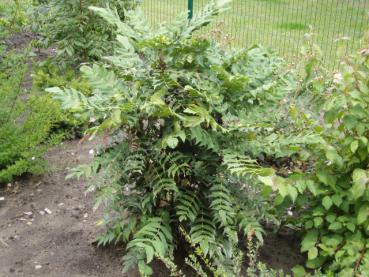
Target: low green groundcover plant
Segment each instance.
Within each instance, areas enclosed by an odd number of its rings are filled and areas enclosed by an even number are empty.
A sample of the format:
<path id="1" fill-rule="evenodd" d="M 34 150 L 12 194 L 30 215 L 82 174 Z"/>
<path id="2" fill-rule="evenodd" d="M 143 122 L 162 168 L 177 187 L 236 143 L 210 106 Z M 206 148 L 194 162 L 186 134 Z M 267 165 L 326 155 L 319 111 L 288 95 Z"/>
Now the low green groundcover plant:
<path id="1" fill-rule="evenodd" d="M 24 173 L 31 173 L 38 174 L 43 172 L 45 165 L 42 159 L 42 155 L 52 143 L 56 142 L 59 135 L 50 135 L 55 123 L 61 120 L 62 114 L 58 104 L 47 95 L 30 94 L 22 89 L 23 80 L 28 69 L 27 60 L 27 50 L 18 54 L 9 52 L 1 53 L 0 74 L 0 184 L 6 182 L 11 181 L 13 177 L 18 176 Z"/>
<path id="2" fill-rule="evenodd" d="M 186 241 L 189 253 L 185 261 L 201 275 L 236 276 L 240 271 L 243 257 L 238 234 L 262 241 L 263 230 L 258 221 L 269 220 L 264 202 L 257 202 L 250 196 L 260 188 L 248 185 L 252 176 L 264 176 L 274 173 L 270 168 L 263 168 L 253 159 L 247 156 L 246 140 L 253 137 L 252 130 L 266 129 L 271 116 L 267 116 L 263 123 L 243 120 L 266 117 L 260 113 L 264 106 L 273 109 L 292 91 L 294 84 L 289 72 L 283 72 L 283 61 L 263 48 L 255 46 L 245 50 L 228 52 L 223 50 L 212 40 L 192 37 L 193 32 L 213 21 L 215 16 L 225 9 L 228 1 L 211 1 L 204 10 L 188 22 L 185 15 L 181 15 L 174 24 L 151 29 L 140 12 L 128 12 L 123 23 L 115 9 L 90 8 L 118 30 L 116 54 L 105 58 L 107 63 L 84 66 L 80 69 L 91 86 L 91 95 L 87 96 L 73 88 L 53 88 L 47 89 L 61 102 L 64 109 L 74 112 L 77 117 L 96 124 L 89 131 L 90 137 L 102 132 L 109 147 L 91 165 L 81 166 L 73 171 L 73 176 L 93 175 L 96 181 L 92 183 L 91 190 L 98 190 L 97 205 L 105 204 L 106 214 L 103 221 L 110 229 L 99 241 L 104 244 L 114 241 L 127 243 L 127 253 L 124 258 L 124 267 L 126 271 L 137 264 L 142 275 L 152 275 L 150 264 L 155 257 L 163 261 L 171 270 L 173 274 L 182 275 L 173 262 L 173 252 L 181 241 Z"/>

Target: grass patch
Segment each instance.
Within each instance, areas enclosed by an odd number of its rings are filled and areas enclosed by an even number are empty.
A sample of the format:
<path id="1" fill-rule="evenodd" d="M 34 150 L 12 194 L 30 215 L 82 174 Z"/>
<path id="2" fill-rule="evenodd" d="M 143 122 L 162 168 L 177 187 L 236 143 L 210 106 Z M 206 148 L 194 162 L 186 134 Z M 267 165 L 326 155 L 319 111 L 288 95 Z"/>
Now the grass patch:
<path id="1" fill-rule="evenodd" d="M 308 25 L 302 23 L 288 22 L 290 23 L 285 23 L 279 24 L 279 28 L 281 28 L 287 30 L 309 30 Z"/>
<path id="2" fill-rule="evenodd" d="M 345 36 L 352 38 L 348 43 L 349 49 L 356 50 L 360 45 L 360 40 L 368 26 L 367 11 L 369 11 L 369 1 L 360 0 L 354 1 L 330 0 L 325 1 L 317 0 L 296 0 L 292 1 L 272 0 L 233 0 L 231 9 L 219 17 L 219 21 L 223 21 L 221 34 L 231 36 L 230 45 L 236 47 L 247 47 L 253 44 L 258 43 L 274 48 L 282 55 L 291 60 L 296 58 L 304 41 L 304 33 L 308 31 L 308 26 L 313 26 L 317 43 L 322 49 L 327 63 L 332 63 L 336 58 L 337 45 L 333 42 L 338 38 Z M 144 13 L 152 24 L 172 21 L 176 15 L 187 10 L 187 0 L 144 0 L 142 6 Z M 194 0 L 194 14 L 208 1 L 206 0 Z M 208 36 L 208 31 L 203 33 Z"/>

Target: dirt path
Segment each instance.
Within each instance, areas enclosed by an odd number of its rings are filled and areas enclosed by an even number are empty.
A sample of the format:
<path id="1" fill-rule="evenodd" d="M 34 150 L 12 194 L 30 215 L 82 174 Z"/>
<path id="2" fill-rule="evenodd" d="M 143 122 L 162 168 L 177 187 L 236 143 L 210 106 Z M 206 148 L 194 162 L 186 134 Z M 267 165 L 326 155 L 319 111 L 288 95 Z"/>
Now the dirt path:
<path id="1" fill-rule="evenodd" d="M 93 195 L 85 195 L 86 181 L 65 180 L 67 169 L 81 163 L 86 163 L 92 158 L 88 151 L 94 146 L 90 143 L 80 144 L 76 141 L 63 143 L 64 144 L 50 151 L 46 157 L 50 164 L 50 172 L 41 177 L 33 177 L 26 180 L 19 181 L 11 186 L 6 193 L 0 191 L 0 196 L 5 197 L 5 200 L 0 201 L 0 276 L 53 276 L 58 277 L 81 276 L 137 276 L 136 272 L 127 275 L 121 274 L 120 249 L 98 249 L 92 244 L 97 235 L 102 233 L 102 229 L 96 226 L 96 222 L 101 216 L 100 212 L 92 213 Z"/>

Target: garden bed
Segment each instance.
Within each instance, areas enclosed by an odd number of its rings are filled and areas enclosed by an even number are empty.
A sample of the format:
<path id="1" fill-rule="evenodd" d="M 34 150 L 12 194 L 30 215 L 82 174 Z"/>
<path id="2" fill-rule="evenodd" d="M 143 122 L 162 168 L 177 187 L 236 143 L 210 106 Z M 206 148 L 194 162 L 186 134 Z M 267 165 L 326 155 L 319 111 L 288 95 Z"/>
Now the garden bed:
<path id="1" fill-rule="evenodd" d="M 104 229 L 95 225 L 102 215 L 100 211 L 93 212 L 94 198 L 92 194 L 85 194 L 87 183 L 83 180 L 64 180 L 69 168 L 90 161 L 92 157 L 88 152 L 95 144 L 90 142 L 84 143 L 76 141 L 66 142 L 50 151 L 46 157 L 50 164 L 50 172 L 41 177 L 20 178 L 0 193 L 6 199 L 0 202 L 0 227 L 1 231 L 0 240 L 0 276 L 111 276 L 127 276 L 132 277 L 139 276 L 136 271 L 122 275 L 120 259 L 124 252 L 124 246 L 98 248 L 94 242 L 97 236 L 103 233 Z M 288 270 L 296 264 L 303 261 L 298 248 L 298 243 L 292 235 L 276 235 L 271 233 L 266 236 L 265 244 L 260 253 L 260 259 L 272 267 Z M 170 276 L 165 267 L 157 261 L 154 267 L 155 276 Z M 177 259 L 181 260 L 181 254 L 177 253 Z M 45 209 L 50 210 L 51 214 L 46 213 Z"/>

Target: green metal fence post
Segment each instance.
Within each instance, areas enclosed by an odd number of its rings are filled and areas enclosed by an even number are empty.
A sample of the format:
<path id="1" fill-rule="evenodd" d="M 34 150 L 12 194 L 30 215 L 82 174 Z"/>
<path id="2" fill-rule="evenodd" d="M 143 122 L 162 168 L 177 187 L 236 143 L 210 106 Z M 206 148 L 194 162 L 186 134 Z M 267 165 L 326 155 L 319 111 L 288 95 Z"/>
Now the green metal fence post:
<path id="1" fill-rule="evenodd" d="M 193 15 L 193 0 L 188 0 L 188 19 L 192 19 Z"/>

